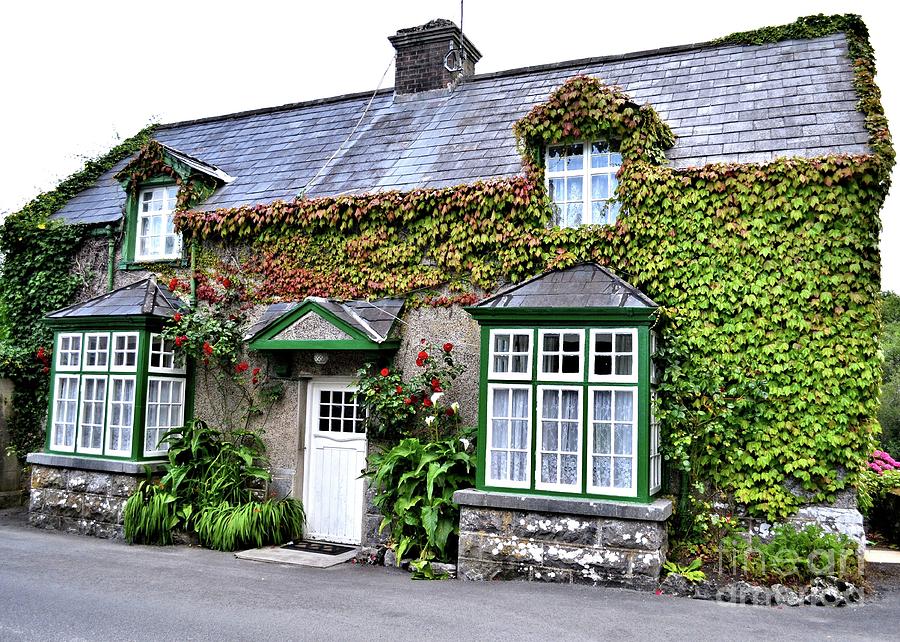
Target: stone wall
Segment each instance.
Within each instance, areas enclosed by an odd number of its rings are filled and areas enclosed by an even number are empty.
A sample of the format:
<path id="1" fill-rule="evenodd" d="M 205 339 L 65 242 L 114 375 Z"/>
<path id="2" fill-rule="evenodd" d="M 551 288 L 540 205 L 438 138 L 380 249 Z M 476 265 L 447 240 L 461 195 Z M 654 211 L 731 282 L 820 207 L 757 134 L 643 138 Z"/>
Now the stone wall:
<path id="1" fill-rule="evenodd" d="M 531 581 L 577 583 L 653 590 L 657 587 L 668 544 L 665 522 L 672 512 L 672 502 L 660 499 L 649 505 L 643 505 L 609 501 L 528 496 L 470 490 L 455 493 L 454 501 L 461 505 L 458 577 L 469 580 L 517 579 Z"/>
<path id="2" fill-rule="evenodd" d="M 123 515 L 125 502 L 145 475 L 140 465 L 130 465 L 136 470 L 125 472 L 116 469 L 130 466 L 122 462 L 112 462 L 97 460 L 69 461 L 76 458 L 33 453 L 28 457 L 32 464 L 29 510 L 29 523 L 34 527 L 118 540 L 123 537 Z M 38 461 L 52 462 L 57 465 L 44 465 Z"/>
<path id="3" fill-rule="evenodd" d="M 24 497 L 24 493 L 21 487 L 21 466 L 15 456 L 7 454 L 6 450 L 8 445 L 7 418 L 11 408 L 13 388 L 12 382 L 7 379 L 0 379 L 0 508 L 21 505 Z"/>

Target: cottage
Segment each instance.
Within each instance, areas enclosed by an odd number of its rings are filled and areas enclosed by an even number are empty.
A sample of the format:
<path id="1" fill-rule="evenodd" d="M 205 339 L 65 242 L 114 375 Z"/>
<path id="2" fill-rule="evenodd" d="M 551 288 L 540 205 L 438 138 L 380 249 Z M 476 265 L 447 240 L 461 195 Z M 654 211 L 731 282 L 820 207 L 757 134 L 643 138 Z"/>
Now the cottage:
<path id="1" fill-rule="evenodd" d="M 870 329 L 878 285 L 878 214 L 893 156 L 872 77 L 872 55 L 858 17 L 805 18 L 787 27 L 713 42 L 478 75 L 474 68 L 482 54 L 450 21 L 438 20 L 396 33 L 396 85 L 389 89 L 158 126 L 94 181 L 59 207 L 51 219 L 87 229 L 73 262 L 88 280 L 73 305 L 47 313 L 44 322 L 54 332 L 45 445 L 32 454 L 31 520 L 34 525 L 118 537 L 124 498 L 146 471 L 165 459 L 158 437 L 194 416 L 225 422 L 233 410 L 202 362 L 182 362 L 163 328 L 192 305 L 233 295 L 232 279 L 248 284 L 240 296 L 253 327 L 241 329 L 253 371 L 280 383 L 280 396 L 256 419 L 271 454 L 274 492 L 304 499 L 308 537 L 354 545 L 376 542 L 380 520 L 359 474 L 371 445 L 353 381 L 366 363 L 413 372 L 420 339 L 452 343 L 466 369 L 453 393 L 465 423 L 478 424 L 477 488 L 460 491 L 460 572 L 471 579 L 504 576 L 653 586 L 665 557 L 675 481 L 687 470 L 759 516 L 811 520 L 862 537 L 853 491 L 854 465 L 864 455 L 877 397 L 877 346 Z"/>

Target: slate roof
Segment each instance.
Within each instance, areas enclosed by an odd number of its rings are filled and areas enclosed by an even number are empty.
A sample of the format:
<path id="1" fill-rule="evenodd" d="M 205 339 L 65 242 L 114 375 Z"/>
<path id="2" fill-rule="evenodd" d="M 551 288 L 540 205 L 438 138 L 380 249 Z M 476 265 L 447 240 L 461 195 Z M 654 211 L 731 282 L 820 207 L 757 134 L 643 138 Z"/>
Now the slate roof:
<path id="1" fill-rule="evenodd" d="M 88 300 L 50 313 L 46 316 L 47 320 L 73 318 L 95 317 L 150 316 L 168 318 L 186 306 L 166 288 L 158 284 L 155 278 L 151 277 L 112 291 Z"/>
<path id="2" fill-rule="evenodd" d="M 509 288 L 477 304 L 476 308 L 638 308 L 654 309 L 659 307 L 655 302 L 608 269 L 593 263 L 584 263 L 566 269 L 551 271 Z"/>
<path id="3" fill-rule="evenodd" d="M 317 297 L 309 297 L 301 302 L 284 302 L 272 304 L 267 307 L 258 321 L 250 328 L 245 336 L 245 340 L 250 341 L 280 319 L 307 301 L 313 302 L 376 342 L 381 343 L 387 339 L 404 305 L 404 299 L 380 299 L 372 301 L 342 301 Z"/>
<path id="4" fill-rule="evenodd" d="M 369 110 L 346 147 L 306 191 L 311 196 L 446 186 L 515 175 L 522 170 L 511 125 L 571 76 L 585 73 L 622 87 L 637 103 L 650 103 L 679 137 L 667 156 L 674 167 L 720 162 L 764 162 L 776 157 L 868 152 L 868 136 L 852 84 L 853 70 L 843 33 L 816 39 L 786 41 L 758 46 L 705 44 L 576 61 L 475 76 L 461 83 L 453 93 L 429 93 L 394 101 L 392 89 L 378 91 Z M 221 169 L 236 179 L 215 192 L 199 210 L 292 199 L 302 191 L 355 127 L 372 94 L 366 93 L 163 126 L 155 132 L 156 140 Z M 69 201 L 56 215 L 70 222 L 103 223 L 120 218 L 125 194 L 112 176 L 128 162 L 124 160 L 95 184 Z"/>

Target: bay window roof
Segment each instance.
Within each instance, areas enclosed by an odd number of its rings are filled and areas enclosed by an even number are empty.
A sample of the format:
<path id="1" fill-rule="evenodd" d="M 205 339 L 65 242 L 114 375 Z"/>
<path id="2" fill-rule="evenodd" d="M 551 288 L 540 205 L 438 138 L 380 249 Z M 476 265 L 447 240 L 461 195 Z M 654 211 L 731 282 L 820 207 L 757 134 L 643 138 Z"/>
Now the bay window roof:
<path id="1" fill-rule="evenodd" d="M 153 276 L 111 291 L 86 301 L 49 313 L 45 318 L 49 325 L 64 325 L 68 322 L 76 322 L 86 318 L 105 317 L 157 317 L 161 319 L 169 318 L 176 312 L 184 308 L 185 304 L 176 297 L 164 286 L 159 285 Z"/>
<path id="2" fill-rule="evenodd" d="M 653 310 L 659 307 L 652 299 L 616 275 L 609 269 L 594 263 L 582 263 L 566 269 L 550 271 L 504 290 L 471 308 L 477 314 L 477 309 L 553 308 L 631 308 Z"/>

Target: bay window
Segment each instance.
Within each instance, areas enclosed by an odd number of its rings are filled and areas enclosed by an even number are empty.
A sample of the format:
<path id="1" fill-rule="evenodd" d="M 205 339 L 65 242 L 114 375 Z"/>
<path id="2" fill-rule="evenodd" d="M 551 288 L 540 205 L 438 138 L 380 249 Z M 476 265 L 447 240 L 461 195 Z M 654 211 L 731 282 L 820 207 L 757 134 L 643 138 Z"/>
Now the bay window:
<path id="1" fill-rule="evenodd" d="M 146 329 L 99 331 L 61 331 L 56 334 L 49 410 L 47 451 L 89 456 L 137 459 L 158 459 L 165 454 L 165 444 L 158 443 L 165 433 L 184 424 L 187 407 L 187 369 L 171 342 Z"/>
<path id="2" fill-rule="evenodd" d="M 661 467 L 658 424 L 649 425 L 649 365 L 641 357 L 641 345 L 649 342 L 649 331 L 640 327 L 569 327 L 483 328 L 486 351 L 483 475 L 485 489 L 516 489 L 563 494 L 636 498 L 660 490 Z M 641 447 L 648 448 L 644 461 L 640 458 Z"/>

